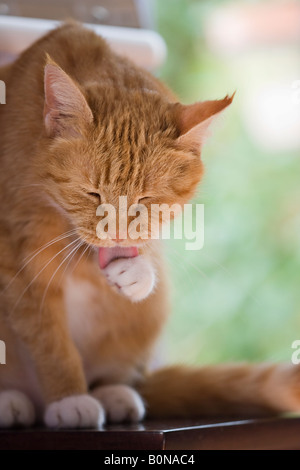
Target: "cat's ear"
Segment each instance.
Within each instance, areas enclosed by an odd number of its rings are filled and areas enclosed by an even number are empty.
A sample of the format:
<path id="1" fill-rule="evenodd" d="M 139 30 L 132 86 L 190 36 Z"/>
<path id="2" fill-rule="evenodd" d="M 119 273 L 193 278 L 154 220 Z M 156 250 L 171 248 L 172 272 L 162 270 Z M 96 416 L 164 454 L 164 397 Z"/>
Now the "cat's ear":
<path id="1" fill-rule="evenodd" d="M 48 136 L 52 137 L 59 136 L 76 136 L 80 135 L 84 127 L 93 121 L 93 117 L 92 112 L 83 94 L 73 80 L 47 55 L 47 61 L 44 72 L 44 89 L 45 93 L 44 114 L 44 122 L 46 130 Z"/>
<path id="2" fill-rule="evenodd" d="M 221 100 L 215 100 L 200 102 L 190 105 L 184 105 L 177 103 L 175 109 L 177 125 L 179 132 L 178 142 L 187 146 L 197 152 L 199 152 L 204 141 L 208 134 L 209 127 L 218 115 L 233 101 L 234 93 L 231 97 L 227 96 Z"/>

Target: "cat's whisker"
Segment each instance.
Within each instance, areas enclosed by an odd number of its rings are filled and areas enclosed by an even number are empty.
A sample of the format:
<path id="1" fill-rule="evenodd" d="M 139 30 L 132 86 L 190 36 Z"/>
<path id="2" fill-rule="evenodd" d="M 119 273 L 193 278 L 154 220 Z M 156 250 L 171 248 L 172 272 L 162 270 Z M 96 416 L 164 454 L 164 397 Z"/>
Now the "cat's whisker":
<path id="1" fill-rule="evenodd" d="M 81 238 L 83 242 L 81 246 L 85 243 L 87 244 L 87 247 L 81 255 L 79 259 L 76 263 L 72 270 L 72 272 L 73 272 L 79 263 L 87 249 L 88 248 L 92 249 L 93 248 L 88 242 L 84 236 L 79 237 Z M 61 276 L 61 280 L 63 278 L 69 266 L 77 252 L 75 252 L 68 262 L 67 265 L 64 270 Z"/>
<path id="2" fill-rule="evenodd" d="M 38 248 L 24 259 L 23 261 L 25 261 L 31 256 L 38 252 L 41 249 L 47 248 L 47 247 L 68 237 L 76 233 L 76 229 L 72 229 L 72 230 L 65 232 L 62 234 L 54 238 L 45 244 Z"/>
<path id="3" fill-rule="evenodd" d="M 13 308 L 12 312 L 14 312 L 15 309 L 23 297 L 30 287 L 40 275 L 49 265 L 53 260 L 72 245 L 77 242 L 80 238 L 78 236 L 78 238 L 74 240 L 71 242 L 57 253 L 52 257 L 34 277 L 23 291 L 21 295 L 18 299 Z"/>
<path id="4" fill-rule="evenodd" d="M 83 240 L 81 244 L 80 242 L 78 246 L 77 245 L 77 250 L 75 250 L 74 254 L 72 250 L 72 254 L 73 253 L 65 267 L 62 273 L 61 274 L 60 278 L 60 282 L 62 281 L 69 267 L 81 246 L 85 244 L 84 243 Z"/>
<path id="5" fill-rule="evenodd" d="M 165 252 L 167 257 L 173 256 L 175 259 L 177 264 L 179 260 L 181 264 L 181 268 L 183 268 L 191 284 L 194 285 L 196 284 L 196 280 L 195 279 L 192 275 L 191 272 L 183 262 L 182 264 L 182 259 L 177 252 L 173 249 L 172 253 L 169 248 Z M 167 247 L 170 248 L 174 248 L 172 247 Z"/>
<path id="6" fill-rule="evenodd" d="M 215 258 L 210 255 L 209 255 L 206 253 L 202 253 L 202 256 L 207 258 L 215 264 L 215 266 L 219 267 L 223 272 L 230 276 L 232 276 L 232 272 L 225 266 L 217 261 L 216 260 Z"/>
<path id="7" fill-rule="evenodd" d="M 199 267 L 192 263 L 189 259 L 185 257 L 173 247 L 173 250 L 181 257 L 179 258 L 183 259 L 185 263 L 186 262 L 198 272 L 203 277 L 209 280 L 209 278 L 206 273 L 199 268 Z"/>
<path id="8" fill-rule="evenodd" d="M 77 245 L 71 251 L 62 261 L 56 269 L 52 275 L 45 289 L 41 303 L 40 309 L 40 313 L 43 307 L 47 293 L 52 281 L 59 270 L 62 266 L 70 257 L 71 261 L 76 254 L 76 253 L 79 249 L 84 243 L 82 240 L 78 240 Z"/>
<path id="9" fill-rule="evenodd" d="M 43 251 L 54 244 L 59 242 L 63 240 L 76 233 L 76 229 L 71 231 L 67 232 L 55 238 L 48 242 L 44 245 L 36 250 L 25 258 L 23 261 L 25 262 L 19 270 L 13 277 L 1 292 L 2 294 L 6 292 L 7 290 L 21 273 L 31 261 L 32 261 Z"/>
<path id="10" fill-rule="evenodd" d="M 84 237 L 80 237 L 84 239 L 83 240 L 81 244 L 79 244 L 79 245 L 69 260 L 66 267 L 64 269 L 62 274 L 61 275 L 60 280 L 62 280 L 63 279 L 66 272 L 67 271 L 70 264 L 76 255 L 81 246 L 83 246 L 85 242 L 86 244 L 86 246 L 84 250 L 81 254 L 80 256 L 70 273 L 71 274 L 73 273 L 83 257 L 87 251 L 87 250 L 91 251 L 93 247 L 87 243 L 87 242 Z"/>
<path id="11" fill-rule="evenodd" d="M 73 268 L 71 272 L 71 274 L 73 273 L 79 264 L 81 260 L 89 248 L 90 251 L 92 247 L 90 245 L 86 245 L 85 249 L 84 249 L 76 263 Z"/>
<path id="12" fill-rule="evenodd" d="M 183 260 L 198 272 L 204 277 L 211 282 L 215 282 L 215 281 L 209 278 L 203 271 L 198 268 L 186 258 L 182 257 Z M 215 264 L 221 268 L 222 268 L 223 272 L 226 273 L 234 282 L 234 277 L 233 275 L 228 269 L 217 262 L 212 258 L 209 255 L 209 257 Z M 258 297 L 254 294 L 249 294 L 248 298 L 253 300 L 253 301 L 259 308 L 263 305 L 262 301 L 258 299 Z M 179 255 L 179 253 L 177 250 L 177 254 Z M 188 269 L 187 272 L 189 272 Z"/>

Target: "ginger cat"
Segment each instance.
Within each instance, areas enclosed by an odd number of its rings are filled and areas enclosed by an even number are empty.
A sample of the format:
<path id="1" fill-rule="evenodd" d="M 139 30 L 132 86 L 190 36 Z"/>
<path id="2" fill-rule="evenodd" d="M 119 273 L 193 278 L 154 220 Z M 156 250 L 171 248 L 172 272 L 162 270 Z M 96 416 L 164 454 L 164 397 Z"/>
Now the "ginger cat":
<path id="1" fill-rule="evenodd" d="M 6 365 L 0 365 L 0 427 L 29 426 L 42 419 L 48 427 L 95 427 L 105 422 L 140 421 L 146 415 L 160 417 L 229 414 L 261 414 L 300 409 L 298 368 L 292 365 L 238 364 L 198 368 L 172 366 L 150 373 L 148 367 L 156 342 L 169 314 L 167 289 L 160 243 L 156 240 L 131 239 L 129 233 L 108 234 L 110 238 L 101 241 L 95 233 L 100 218 L 95 213 L 100 202 L 118 207 L 119 196 L 127 196 L 129 202 L 183 204 L 190 200 L 203 174 L 203 166 L 200 156 L 204 135 L 213 118 L 230 104 L 232 99 L 201 102 L 188 106 L 181 105 L 167 88 L 148 73 L 112 52 L 104 40 L 76 23 L 68 23 L 46 35 L 27 50 L 12 64 L 0 70 L 0 79 L 5 81 L 7 89 L 6 105 L 0 105 L 0 193 L 1 207 L 0 234 L 1 252 L 0 285 L 1 289 L 0 340 L 5 341 L 7 353 Z"/>

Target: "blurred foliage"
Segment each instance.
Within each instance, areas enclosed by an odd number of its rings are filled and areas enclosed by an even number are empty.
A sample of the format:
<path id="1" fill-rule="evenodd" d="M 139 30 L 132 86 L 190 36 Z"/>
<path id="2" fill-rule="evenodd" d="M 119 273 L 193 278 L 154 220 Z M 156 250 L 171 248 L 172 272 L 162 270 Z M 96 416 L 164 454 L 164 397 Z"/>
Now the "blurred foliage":
<path id="1" fill-rule="evenodd" d="M 205 245 L 201 251 L 185 251 L 185 240 L 166 242 L 170 273 L 173 285 L 173 313 L 166 332 L 168 360 L 197 363 L 237 360 L 291 360 L 291 343 L 300 337 L 300 244 L 299 240 L 300 228 L 300 158 L 294 153 L 269 153 L 257 147 L 248 135 L 241 119 L 241 105 L 243 98 L 243 90 L 248 82 L 246 72 L 234 66 L 232 61 L 217 57 L 207 50 L 203 36 L 203 26 L 207 15 L 220 1 L 156 0 L 156 6 L 158 29 L 167 42 L 169 53 L 167 61 L 159 75 L 178 95 L 184 103 L 204 99 L 219 98 L 237 89 L 237 94 L 231 109 L 226 112 L 220 126 L 215 129 L 203 152 L 206 174 L 195 201 L 205 204 Z"/>

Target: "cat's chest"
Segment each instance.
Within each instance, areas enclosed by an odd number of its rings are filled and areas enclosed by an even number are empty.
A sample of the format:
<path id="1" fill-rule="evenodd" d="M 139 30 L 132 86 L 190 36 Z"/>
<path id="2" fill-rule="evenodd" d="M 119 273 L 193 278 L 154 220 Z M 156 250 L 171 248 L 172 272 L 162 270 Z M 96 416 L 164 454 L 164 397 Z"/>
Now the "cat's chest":
<path id="1" fill-rule="evenodd" d="M 65 304 L 69 329 L 74 342 L 81 349 L 85 350 L 88 344 L 95 340 L 95 336 L 99 341 L 102 336 L 106 334 L 105 312 L 101 303 L 101 298 L 100 289 L 87 279 L 79 279 L 75 277 L 69 277 L 66 281 L 64 295 Z"/>
<path id="2" fill-rule="evenodd" d="M 137 374 L 136 365 L 136 353 L 123 338 L 124 326 L 120 320 L 116 306 L 113 301 L 114 298 L 108 287 L 99 282 L 99 284 L 83 278 L 70 277 L 66 280 L 64 297 L 69 329 L 72 338 L 82 358 L 86 377 L 89 384 L 95 381 L 112 382 L 121 381 L 130 383 Z"/>

